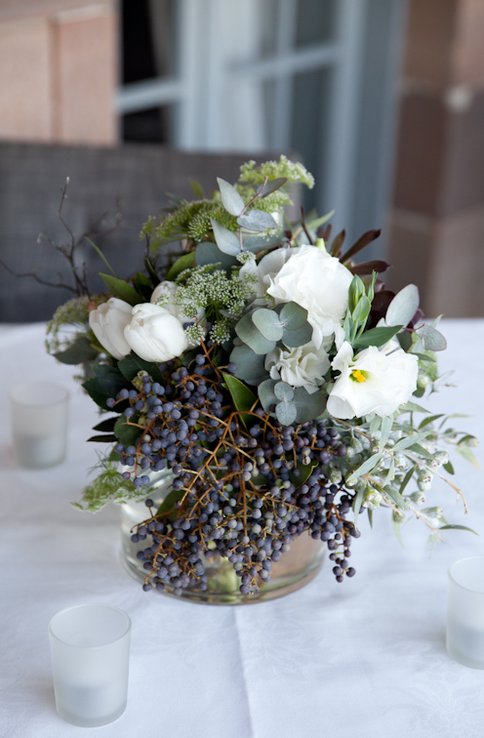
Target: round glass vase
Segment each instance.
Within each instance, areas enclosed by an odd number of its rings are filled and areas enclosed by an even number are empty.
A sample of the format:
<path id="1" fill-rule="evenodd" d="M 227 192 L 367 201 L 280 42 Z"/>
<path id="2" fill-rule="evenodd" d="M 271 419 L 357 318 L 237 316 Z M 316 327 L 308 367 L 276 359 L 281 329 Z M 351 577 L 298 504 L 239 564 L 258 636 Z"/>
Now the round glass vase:
<path id="1" fill-rule="evenodd" d="M 309 583 L 316 575 L 322 566 L 324 555 L 324 548 L 321 542 L 311 538 L 309 534 L 302 534 L 293 541 L 289 550 L 282 555 L 280 560 L 273 564 L 270 580 L 261 584 L 260 588 L 255 595 L 243 595 L 239 589 L 240 581 L 229 561 L 218 555 L 210 556 L 205 562 L 208 585 L 206 590 L 191 588 L 176 596 L 189 601 L 210 604 L 241 604 L 265 601 L 281 597 L 297 590 Z M 121 505 L 121 539 L 123 562 L 130 574 L 140 581 L 145 580 L 146 572 L 136 553 L 150 545 L 150 538 L 137 544 L 131 541 L 132 528 L 148 517 L 148 510 L 143 502 L 129 502 Z M 150 498 L 158 505 L 170 490 L 172 477 L 168 471 L 159 475 L 150 492 Z M 174 596 L 167 587 L 163 593 Z"/>

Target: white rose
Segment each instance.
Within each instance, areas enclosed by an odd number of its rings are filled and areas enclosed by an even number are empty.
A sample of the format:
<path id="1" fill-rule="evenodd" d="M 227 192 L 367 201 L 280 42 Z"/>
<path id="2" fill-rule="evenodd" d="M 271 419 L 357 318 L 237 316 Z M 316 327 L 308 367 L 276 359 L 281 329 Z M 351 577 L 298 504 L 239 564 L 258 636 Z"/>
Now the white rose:
<path id="1" fill-rule="evenodd" d="M 388 347 L 381 350 L 374 346 L 370 346 L 359 353 L 353 358 L 353 351 L 348 342 L 344 342 L 332 363 L 333 368 L 341 372 L 328 397 L 327 410 L 334 417 L 342 419 L 359 418 L 374 413 L 382 417 L 393 414 L 399 406 L 407 401 L 416 389 L 418 373 L 418 360 L 416 356 L 405 352 L 400 348 L 393 348 L 387 353 Z"/>
<path id="2" fill-rule="evenodd" d="M 124 328 L 124 337 L 131 348 L 138 356 L 147 361 L 160 362 L 169 360 L 181 355 L 188 347 L 188 342 L 181 322 L 166 309 L 150 303 L 144 303 L 135 306 L 132 311 L 132 317 L 130 323 Z"/>
<path id="3" fill-rule="evenodd" d="M 290 349 L 276 349 L 267 355 L 265 365 L 269 371 L 271 379 L 281 380 L 294 387 L 303 387 L 311 394 L 317 391 L 318 387 L 324 382 L 324 376 L 330 367 L 330 363 L 327 352 L 322 345 L 318 350 L 311 341 L 303 346 Z"/>
<path id="4" fill-rule="evenodd" d="M 89 313 L 89 324 L 98 341 L 104 349 L 116 359 L 120 359 L 130 353 L 130 347 L 126 341 L 124 335 L 124 329 L 131 319 L 132 311 L 131 305 L 117 298 L 113 297 L 106 302 L 101 304 Z"/>
<path id="5" fill-rule="evenodd" d="M 332 334 L 338 334 L 341 330 L 341 322 L 348 306 L 348 291 L 353 275 L 337 258 L 330 256 L 324 248 L 308 245 L 304 245 L 290 250 L 290 256 L 279 271 L 270 279 L 271 283 L 267 291 L 278 302 L 294 301 L 308 311 L 308 321 L 313 329 L 313 342 L 317 347 L 321 345 L 323 338 Z"/>

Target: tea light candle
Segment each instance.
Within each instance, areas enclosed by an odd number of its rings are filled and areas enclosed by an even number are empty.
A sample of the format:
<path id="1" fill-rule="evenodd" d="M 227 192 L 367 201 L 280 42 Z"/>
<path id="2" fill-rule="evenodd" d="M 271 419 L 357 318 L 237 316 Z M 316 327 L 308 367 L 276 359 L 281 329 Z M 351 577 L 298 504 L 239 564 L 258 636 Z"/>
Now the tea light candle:
<path id="1" fill-rule="evenodd" d="M 38 468 L 52 466 L 61 462 L 65 458 L 67 431 L 68 391 L 63 387 L 49 382 L 40 382 L 32 384 L 16 386 L 10 393 L 11 416 L 14 454 L 18 464 L 25 467 Z"/>
<path id="2" fill-rule="evenodd" d="M 449 570 L 447 637 L 447 651 L 452 658 L 465 665 L 475 668 L 484 669 L 484 556 L 476 556 L 461 559 L 453 563 Z"/>
<path id="3" fill-rule="evenodd" d="M 130 632 L 131 624 L 128 615 L 122 611 L 106 605 L 79 605 L 59 612 L 50 620 L 49 629 L 56 708 L 59 715 L 68 722 L 83 727 L 95 727 L 115 721 L 124 711 L 127 701 Z"/>

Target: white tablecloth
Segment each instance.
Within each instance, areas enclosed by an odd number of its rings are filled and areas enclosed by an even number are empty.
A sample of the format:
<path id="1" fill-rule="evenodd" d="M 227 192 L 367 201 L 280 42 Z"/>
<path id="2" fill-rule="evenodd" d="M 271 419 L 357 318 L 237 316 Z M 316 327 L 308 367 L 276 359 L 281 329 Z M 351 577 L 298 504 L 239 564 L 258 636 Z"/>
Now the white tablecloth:
<path id="1" fill-rule="evenodd" d="M 120 565 L 117 508 L 106 509 L 95 516 L 77 511 L 69 503 L 77 499 L 96 458 L 96 447 L 84 442 L 97 418 L 94 405 L 71 382 L 72 369 L 58 364 L 43 353 L 43 325 L 0 328 L 0 550 L 1 574 L 0 605 L 0 736 L 7 738 L 69 738 L 83 731 L 60 720 L 54 709 L 47 634 L 48 619 L 59 609 L 82 602 L 106 602 L 127 610 L 133 622 L 129 700 L 125 714 L 115 723 L 95 730 L 98 736 L 160 738 L 374 738 L 400 737 L 481 738 L 484 734 L 484 671 L 472 670 L 449 660 L 444 649 L 446 570 L 451 561 L 463 555 L 484 553 L 484 539 L 461 532 L 448 532 L 445 543 L 428 550 L 426 530 L 415 521 L 403 529 L 404 547 L 395 540 L 386 510 L 377 512 L 373 532 L 363 523 L 363 536 L 352 545 L 357 577 L 337 585 L 327 565 L 309 587 L 275 602 L 234 608 L 200 606 L 145 592 Z M 38 472 L 16 468 L 10 453 L 7 390 L 19 381 L 48 378 L 63 382 L 72 389 L 68 459 L 62 466 Z M 458 385 L 432 397 L 432 408 L 473 415 L 456 423 L 484 438 L 484 321 L 448 321 L 443 324 L 450 348 L 441 358 L 442 369 L 456 369 L 451 381 Z M 470 514 L 465 517 L 453 491 L 440 483 L 431 494 L 428 504 L 444 504 L 450 520 L 484 530 L 483 474 L 462 461 L 456 461 L 458 478 L 469 500 Z"/>

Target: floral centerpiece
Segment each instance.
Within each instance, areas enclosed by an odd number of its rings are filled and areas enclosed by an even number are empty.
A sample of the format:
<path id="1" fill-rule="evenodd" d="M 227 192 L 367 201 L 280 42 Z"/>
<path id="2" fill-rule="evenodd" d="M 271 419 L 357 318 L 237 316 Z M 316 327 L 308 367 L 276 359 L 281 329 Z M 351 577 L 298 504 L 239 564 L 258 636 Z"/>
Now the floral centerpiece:
<path id="1" fill-rule="evenodd" d="M 358 519 L 364 511 L 371 520 L 376 509 L 390 510 L 396 525 L 412 514 L 428 525 L 433 535 L 449 526 L 439 505 L 425 505 L 434 474 L 444 477 L 455 491 L 448 446 L 470 457 L 475 438 L 447 427 L 447 417 L 430 415 L 421 404 L 423 396 L 437 389 L 438 376 L 435 352 L 445 348 L 445 340 L 436 327 L 422 321 L 417 287 L 409 285 L 396 294 L 386 289 L 380 277 L 389 265 L 382 261 L 355 264 L 355 256 L 380 233 L 371 230 L 345 250 L 343 232 L 331 239 L 330 216 L 305 218 L 293 225 L 284 221 L 284 207 L 289 204 L 288 183 L 313 184 L 313 178 L 302 166 L 283 157 L 278 162 L 245 163 L 235 186 L 221 179 L 213 197 L 179 202 L 160 218 L 149 218 L 141 233 L 147 244 L 143 270 L 127 279 L 104 273 L 105 293 L 81 295 L 58 309 L 48 327 L 47 348 L 60 361 L 83 364 L 89 376 L 82 386 L 107 416 L 89 440 L 108 444 L 96 478 L 86 487 L 79 507 L 95 512 L 107 502 L 145 501 L 144 516 L 131 531 L 144 577 L 144 590 L 158 589 L 177 594 L 207 588 L 207 563 L 215 556 L 231 565 L 242 595 L 252 598 L 271 577 L 272 569 L 299 536 L 309 537 L 326 545 L 337 581 L 354 576 L 350 545 L 360 535 Z M 153 498 L 158 474 L 169 474 L 170 490 L 161 500 Z M 181 253 L 160 268 L 168 243 L 181 241 Z"/>

